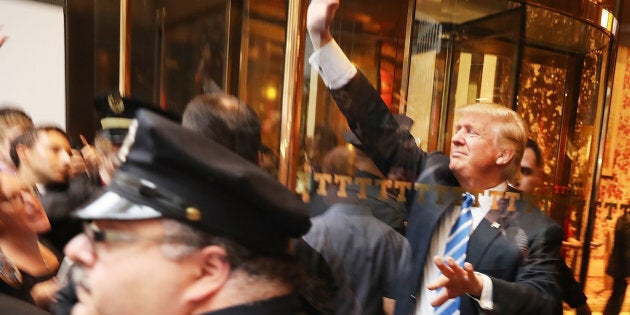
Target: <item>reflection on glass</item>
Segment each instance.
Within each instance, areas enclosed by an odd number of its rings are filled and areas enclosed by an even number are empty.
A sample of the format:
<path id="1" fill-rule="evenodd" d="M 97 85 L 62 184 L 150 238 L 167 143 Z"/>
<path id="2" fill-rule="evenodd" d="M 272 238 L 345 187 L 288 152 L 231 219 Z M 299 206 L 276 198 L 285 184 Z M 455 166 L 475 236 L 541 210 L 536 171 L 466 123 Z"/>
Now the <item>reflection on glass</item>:
<path id="1" fill-rule="evenodd" d="M 412 133 L 424 150 L 443 150 L 448 154 L 451 128 L 455 107 L 476 102 L 493 102 L 512 107 L 514 98 L 515 74 L 517 70 L 519 46 L 515 38 L 520 38 L 522 30 L 519 21 L 523 21 L 524 11 L 520 3 L 508 1 L 456 1 L 449 5 L 428 1 L 418 1 L 412 33 L 408 99 L 405 113 L 416 121 Z"/>
<path id="2" fill-rule="evenodd" d="M 605 70 L 602 66 L 607 52 L 609 39 L 597 28 L 563 15 L 538 8 L 528 7 L 527 26 L 528 38 L 520 73 L 517 109 L 530 127 L 530 137 L 538 142 L 543 152 L 547 179 L 537 192 L 550 201 L 543 205 L 550 216 L 565 228 L 565 238 L 568 244 L 564 251 L 567 263 L 578 274 L 581 263 L 581 243 L 584 238 L 591 193 L 590 189 L 594 179 L 592 173 L 595 163 L 595 150 L 594 141 L 600 132 L 597 118 L 603 103 L 602 84 Z"/>
<path id="3" fill-rule="evenodd" d="M 349 56 L 351 60 L 367 77 L 393 112 L 398 113 L 405 110 L 406 99 L 404 91 L 401 91 L 405 38 L 409 1 L 405 0 L 398 0 L 386 2 L 353 0 L 340 1 L 337 17 L 333 23 L 332 32 L 340 46 Z M 311 69 L 308 61 L 304 60 L 305 70 L 303 93 L 303 107 L 301 120 L 300 141 L 296 190 L 307 199 L 312 190 L 311 185 L 313 171 L 318 169 L 321 164 L 321 158 L 336 145 L 344 143 L 341 134 L 348 129 L 345 120 L 328 94 L 315 69 Z M 306 59 L 312 54 L 312 46 L 309 41 L 306 45 Z"/>
<path id="4" fill-rule="evenodd" d="M 240 42 L 241 49 L 240 70 L 238 85 L 238 97 L 253 107 L 259 115 L 262 126 L 262 143 L 272 151 L 274 155 L 278 156 L 280 145 L 280 132 L 282 97 L 282 84 L 284 75 L 295 75 L 284 71 L 286 26 L 287 22 L 287 0 L 266 1 L 262 0 L 244 1 L 242 34 L 235 34 L 231 40 Z M 233 62 L 236 66 L 239 63 Z"/>
<path id="5" fill-rule="evenodd" d="M 120 1 L 94 0 L 94 6 L 95 16 L 94 43 L 95 47 L 94 66 L 95 77 L 94 78 L 96 94 L 102 94 L 108 91 L 118 91 L 119 49 L 119 28 L 120 20 L 119 16 L 120 8 Z"/>
<path id="6" fill-rule="evenodd" d="M 208 1 L 186 0 L 152 0 L 135 2 L 130 6 L 131 22 L 131 65 L 130 84 L 131 96 L 157 104 L 161 107 L 175 113 L 182 113 L 188 101 L 198 94 L 224 91 L 237 96 L 256 110 L 262 122 L 262 140 L 266 152 L 265 167 L 271 170 L 277 170 L 279 142 L 283 67 L 285 56 L 284 49 L 287 19 L 287 0 L 265 1 L 261 0 L 241 1 L 224 0 Z M 118 1 L 97 1 L 96 34 L 96 74 L 97 90 L 117 90 L 119 45 L 118 30 L 120 7 Z"/>

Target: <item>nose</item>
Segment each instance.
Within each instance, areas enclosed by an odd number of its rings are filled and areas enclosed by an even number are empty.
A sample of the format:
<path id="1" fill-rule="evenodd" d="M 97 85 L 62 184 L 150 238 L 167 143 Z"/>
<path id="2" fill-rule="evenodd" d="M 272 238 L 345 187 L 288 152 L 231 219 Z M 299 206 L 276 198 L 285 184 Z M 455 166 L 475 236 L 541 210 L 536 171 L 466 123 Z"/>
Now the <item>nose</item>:
<path id="1" fill-rule="evenodd" d="M 62 158 L 64 162 L 66 162 L 70 163 L 70 160 L 73 154 L 71 153 L 73 152 L 61 151 L 61 158 Z"/>
<path id="2" fill-rule="evenodd" d="M 70 165 L 71 159 L 71 154 L 65 151 L 59 151 L 59 158 L 62 164 L 66 165 Z"/>
<path id="3" fill-rule="evenodd" d="M 451 139 L 452 144 L 456 144 L 460 145 L 464 143 L 465 141 L 465 132 L 466 132 L 464 128 L 462 128 L 456 131 Z"/>
<path id="4" fill-rule="evenodd" d="M 93 245 L 89 238 L 85 233 L 81 233 L 70 240 L 64 249 L 64 254 L 70 259 L 74 262 L 88 267 L 94 264 L 96 260 L 96 256 Z"/>

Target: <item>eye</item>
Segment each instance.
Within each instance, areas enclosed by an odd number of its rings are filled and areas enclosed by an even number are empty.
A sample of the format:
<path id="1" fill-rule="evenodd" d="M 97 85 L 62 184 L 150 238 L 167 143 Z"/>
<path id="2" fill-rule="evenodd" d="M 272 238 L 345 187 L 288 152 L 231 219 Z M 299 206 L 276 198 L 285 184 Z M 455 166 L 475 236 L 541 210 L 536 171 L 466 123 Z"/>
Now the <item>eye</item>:
<path id="1" fill-rule="evenodd" d="M 521 170 L 521 174 L 527 176 L 531 176 L 533 174 L 533 170 L 531 168 L 527 167 L 522 167 Z"/>

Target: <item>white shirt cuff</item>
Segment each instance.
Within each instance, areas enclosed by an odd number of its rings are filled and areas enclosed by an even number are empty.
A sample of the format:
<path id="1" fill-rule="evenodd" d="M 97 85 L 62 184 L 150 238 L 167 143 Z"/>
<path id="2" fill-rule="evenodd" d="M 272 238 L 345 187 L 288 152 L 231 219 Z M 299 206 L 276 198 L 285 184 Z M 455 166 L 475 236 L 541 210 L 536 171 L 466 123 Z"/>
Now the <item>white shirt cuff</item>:
<path id="1" fill-rule="evenodd" d="M 329 89 L 339 89 L 345 85 L 356 75 L 357 71 L 356 67 L 353 65 L 335 41 L 333 40 L 321 47 L 312 54 L 309 59 L 311 66 L 316 68 L 322 79 Z"/>
<path id="2" fill-rule="evenodd" d="M 493 310 L 493 303 L 492 299 L 493 285 L 490 277 L 484 274 L 479 273 L 475 272 L 477 274 L 481 276 L 483 285 L 482 291 L 479 299 L 469 295 L 473 299 L 478 302 L 481 308 L 485 310 Z"/>

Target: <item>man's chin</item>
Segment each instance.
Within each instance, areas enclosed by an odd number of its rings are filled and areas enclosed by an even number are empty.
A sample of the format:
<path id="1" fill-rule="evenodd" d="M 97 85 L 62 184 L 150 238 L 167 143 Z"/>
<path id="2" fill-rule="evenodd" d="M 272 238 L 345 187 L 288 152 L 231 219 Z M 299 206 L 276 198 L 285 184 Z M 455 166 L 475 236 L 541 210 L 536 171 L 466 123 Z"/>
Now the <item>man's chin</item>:
<path id="1" fill-rule="evenodd" d="M 71 312 L 71 315 L 96 315 L 98 314 L 96 310 L 93 307 L 83 303 L 80 301 L 74 305 Z"/>
<path id="2" fill-rule="evenodd" d="M 38 233 L 45 233 L 51 230 L 51 226 L 49 221 L 47 220 L 39 220 L 41 221 L 37 221 L 33 222 L 32 226 L 32 230 Z"/>
<path id="3" fill-rule="evenodd" d="M 97 314 L 94 303 L 93 303 L 91 295 L 81 286 L 77 285 L 76 290 L 77 298 L 78 302 L 73 306 L 72 310 L 71 315 L 89 315 L 87 314 L 93 315 Z"/>
<path id="4" fill-rule="evenodd" d="M 449 164 L 449 168 L 454 172 L 460 169 L 461 169 L 461 167 L 462 163 L 456 159 L 451 158 Z"/>

